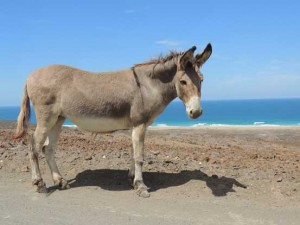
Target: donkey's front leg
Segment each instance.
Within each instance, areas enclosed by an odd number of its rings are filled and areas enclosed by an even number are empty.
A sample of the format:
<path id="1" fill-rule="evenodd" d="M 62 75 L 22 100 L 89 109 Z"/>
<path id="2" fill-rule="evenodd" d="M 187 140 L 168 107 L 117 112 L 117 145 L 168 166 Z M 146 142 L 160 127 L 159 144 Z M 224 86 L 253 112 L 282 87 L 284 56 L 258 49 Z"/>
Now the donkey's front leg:
<path id="1" fill-rule="evenodd" d="M 144 197 L 146 198 L 150 196 L 147 186 L 144 184 L 142 174 L 142 168 L 144 160 L 144 143 L 146 128 L 146 124 L 142 124 L 133 128 L 132 137 L 133 148 L 134 152 L 135 172 L 134 180 L 133 185 L 135 189 L 136 189 L 139 196 Z"/>

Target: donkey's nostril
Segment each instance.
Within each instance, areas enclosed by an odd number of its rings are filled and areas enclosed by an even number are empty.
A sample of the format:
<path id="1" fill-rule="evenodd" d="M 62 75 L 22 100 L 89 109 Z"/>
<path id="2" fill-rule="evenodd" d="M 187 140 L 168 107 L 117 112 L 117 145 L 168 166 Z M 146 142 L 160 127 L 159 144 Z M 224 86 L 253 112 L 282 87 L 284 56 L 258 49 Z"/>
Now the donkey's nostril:
<path id="1" fill-rule="evenodd" d="M 202 109 L 197 109 L 195 110 L 190 110 L 189 112 L 189 116 L 194 119 L 198 118 L 202 113 L 203 112 Z"/>

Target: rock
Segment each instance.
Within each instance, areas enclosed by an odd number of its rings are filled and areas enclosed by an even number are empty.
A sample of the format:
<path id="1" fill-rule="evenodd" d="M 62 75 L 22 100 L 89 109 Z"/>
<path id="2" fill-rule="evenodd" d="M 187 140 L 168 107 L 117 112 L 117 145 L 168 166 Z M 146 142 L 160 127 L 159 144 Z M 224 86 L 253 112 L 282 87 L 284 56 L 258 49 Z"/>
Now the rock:
<path id="1" fill-rule="evenodd" d="M 84 159 L 87 160 L 91 160 L 92 158 L 92 156 L 91 155 L 87 155 L 87 157 L 86 155 Z"/>
<path id="2" fill-rule="evenodd" d="M 27 166 L 25 166 L 21 168 L 21 172 L 29 172 L 29 167 Z"/>
<path id="3" fill-rule="evenodd" d="M 250 155 L 251 160 L 252 159 L 257 159 L 258 158 L 258 154 L 256 153 L 252 155 Z"/>
<path id="4" fill-rule="evenodd" d="M 153 155 L 157 155 L 161 153 L 158 151 L 151 151 L 150 149 L 150 151 Z"/>
<path id="5" fill-rule="evenodd" d="M 12 150 L 19 151 L 17 152 L 25 150 L 27 147 L 24 143 L 23 141 L 20 141 L 17 145 L 12 148 Z"/>
<path id="6" fill-rule="evenodd" d="M 77 155 L 74 155 L 70 156 L 67 160 L 67 162 L 71 163 L 75 161 L 81 157 L 78 157 Z M 87 158 L 86 160 L 88 160 Z M 88 156 L 87 157 L 88 159 Z"/>
<path id="7" fill-rule="evenodd" d="M 14 147 L 14 144 L 10 142 L 8 142 L 8 145 L 10 145 L 10 147 Z"/>
<path id="8" fill-rule="evenodd" d="M 282 180 L 282 177 L 278 177 L 280 178 L 277 178 L 277 182 L 282 182 L 283 178 Z"/>
<path id="9" fill-rule="evenodd" d="M 216 179 L 218 179 L 218 176 L 216 175 L 212 175 L 211 178 Z"/>
<path id="10" fill-rule="evenodd" d="M 216 160 L 212 160 L 211 163 L 213 164 L 217 164 L 219 162 Z"/>
<path id="11" fill-rule="evenodd" d="M 209 160 L 211 159 L 207 156 L 203 159 L 207 162 L 211 161 Z"/>
<path id="12" fill-rule="evenodd" d="M 8 152 L 6 151 L 2 154 L 2 158 L 7 158 L 8 156 Z"/>

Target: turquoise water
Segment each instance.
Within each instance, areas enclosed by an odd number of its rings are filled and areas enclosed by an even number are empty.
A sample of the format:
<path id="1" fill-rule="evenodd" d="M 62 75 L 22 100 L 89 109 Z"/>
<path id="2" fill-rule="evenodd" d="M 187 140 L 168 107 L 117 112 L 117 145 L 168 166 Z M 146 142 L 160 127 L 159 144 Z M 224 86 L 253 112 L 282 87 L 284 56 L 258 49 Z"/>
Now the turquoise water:
<path id="1" fill-rule="evenodd" d="M 236 100 L 202 101 L 202 105 L 204 112 L 202 116 L 194 120 L 188 118 L 186 114 L 184 104 L 180 101 L 173 101 L 156 120 L 152 126 L 192 126 L 215 125 L 289 125 L 300 126 L 300 99 L 271 99 L 269 100 Z M 19 107 L 0 107 L 0 120 L 16 120 L 19 112 Z M 32 113 L 31 122 L 35 124 L 35 118 L 34 113 Z M 72 125 L 71 121 L 66 121 L 66 125 Z"/>
<path id="2" fill-rule="evenodd" d="M 180 102 L 174 102 L 156 119 L 155 124 L 177 125 L 181 126 L 212 125 L 289 125 L 300 125 L 300 99 L 272 99 L 270 100 L 233 100 L 211 101 L 202 101 L 202 107 L 204 111 L 202 116 L 196 120 L 188 119 L 186 115 L 184 105 Z"/>

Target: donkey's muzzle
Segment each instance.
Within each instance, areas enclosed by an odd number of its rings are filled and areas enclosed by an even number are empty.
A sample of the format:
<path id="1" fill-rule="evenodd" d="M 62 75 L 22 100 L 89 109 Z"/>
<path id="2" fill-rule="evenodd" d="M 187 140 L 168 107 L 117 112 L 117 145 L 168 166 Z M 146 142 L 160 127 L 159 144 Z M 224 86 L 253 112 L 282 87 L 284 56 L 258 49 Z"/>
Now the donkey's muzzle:
<path id="1" fill-rule="evenodd" d="M 195 119 L 199 117 L 202 113 L 202 109 L 200 105 L 200 98 L 198 96 L 194 96 L 193 98 L 192 96 L 186 104 L 185 103 L 186 107 L 186 111 L 189 117 L 193 119 Z"/>
<path id="2" fill-rule="evenodd" d="M 195 110 L 190 110 L 189 115 L 190 118 L 195 119 L 202 115 L 203 111 L 202 109 L 199 109 Z"/>

